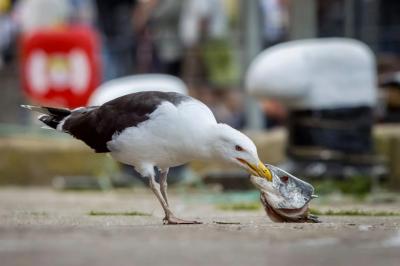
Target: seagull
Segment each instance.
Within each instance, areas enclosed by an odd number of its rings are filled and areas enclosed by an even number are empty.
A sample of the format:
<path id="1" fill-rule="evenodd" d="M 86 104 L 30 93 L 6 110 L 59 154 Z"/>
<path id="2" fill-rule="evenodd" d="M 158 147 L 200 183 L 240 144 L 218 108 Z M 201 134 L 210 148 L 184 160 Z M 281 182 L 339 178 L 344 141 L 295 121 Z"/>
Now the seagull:
<path id="1" fill-rule="evenodd" d="M 169 168 L 187 163 L 194 160 L 227 162 L 245 169 L 252 175 L 262 177 L 271 182 L 272 175 L 269 169 L 260 161 L 255 144 L 245 135 L 239 131 L 223 123 L 218 123 L 210 109 L 203 103 L 189 96 L 173 92 L 145 91 L 126 95 L 107 102 L 100 106 L 82 107 L 71 110 L 67 109 L 39 106 L 21 105 L 25 108 L 42 113 L 38 118 L 46 126 L 61 132 L 65 132 L 82 141 L 98 153 L 109 153 L 115 160 L 132 166 L 144 177 L 149 179 L 149 186 L 162 206 L 165 216 L 163 220 L 164 224 L 199 224 L 200 222 L 180 219 L 175 216 L 170 207 L 167 194 L 167 177 Z M 160 174 L 159 183 L 155 179 L 157 169 Z"/>

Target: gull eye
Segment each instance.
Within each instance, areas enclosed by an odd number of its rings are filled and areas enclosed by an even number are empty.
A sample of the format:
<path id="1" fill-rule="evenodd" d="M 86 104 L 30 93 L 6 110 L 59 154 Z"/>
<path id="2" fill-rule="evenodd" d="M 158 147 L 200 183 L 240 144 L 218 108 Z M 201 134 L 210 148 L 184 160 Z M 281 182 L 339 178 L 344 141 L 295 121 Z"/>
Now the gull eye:
<path id="1" fill-rule="evenodd" d="M 241 146 L 237 145 L 235 147 L 236 152 L 237 151 L 244 151 L 244 150 Z"/>

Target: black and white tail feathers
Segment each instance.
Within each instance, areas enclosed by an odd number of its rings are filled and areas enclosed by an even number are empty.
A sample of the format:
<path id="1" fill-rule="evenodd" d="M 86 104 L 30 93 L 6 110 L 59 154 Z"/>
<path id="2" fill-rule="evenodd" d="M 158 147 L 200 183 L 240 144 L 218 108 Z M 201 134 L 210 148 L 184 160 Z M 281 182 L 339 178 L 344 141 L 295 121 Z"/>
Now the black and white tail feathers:
<path id="1" fill-rule="evenodd" d="M 58 125 L 68 116 L 72 113 L 69 109 L 59 108 L 48 107 L 38 106 L 25 105 L 21 105 L 21 107 L 34 111 L 41 113 L 43 114 L 38 117 L 38 119 L 49 127 L 54 129 L 58 129 Z M 61 128 L 58 130 L 62 130 Z"/>
<path id="2" fill-rule="evenodd" d="M 69 134 L 85 143 L 97 152 L 110 152 L 108 142 L 124 130 L 131 127 L 138 127 L 141 123 L 151 119 L 150 114 L 154 112 L 160 104 L 167 101 L 177 106 L 183 101 L 189 100 L 192 98 L 180 94 L 171 92 L 148 91 L 129 94 L 110 101 L 100 106 L 82 107 L 71 110 L 58 108 L 23 105 L 22 107 L 42 113 L 38 119 L 49 127 Z"/>

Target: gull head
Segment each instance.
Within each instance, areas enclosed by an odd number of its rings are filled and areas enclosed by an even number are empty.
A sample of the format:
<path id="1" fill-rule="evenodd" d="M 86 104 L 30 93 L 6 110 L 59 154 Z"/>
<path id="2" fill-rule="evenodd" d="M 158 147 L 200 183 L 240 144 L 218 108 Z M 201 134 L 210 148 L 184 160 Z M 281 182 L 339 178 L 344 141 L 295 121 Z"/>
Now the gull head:
<path id="1" fill-rule="evenodd" d="M 218 124 L 213 133 L 212 131 L 214 137 L 212 143 L 213 153 L 217 158 L 226 162 L 233 163 L 246 170 L 252 175 L 262 177 L 269 181 L 272 181 L 272 175 L 270 171 L 260 160 L 258 156 L 256 147 L 252 140 L 239 131 L 225 124 Z"/>

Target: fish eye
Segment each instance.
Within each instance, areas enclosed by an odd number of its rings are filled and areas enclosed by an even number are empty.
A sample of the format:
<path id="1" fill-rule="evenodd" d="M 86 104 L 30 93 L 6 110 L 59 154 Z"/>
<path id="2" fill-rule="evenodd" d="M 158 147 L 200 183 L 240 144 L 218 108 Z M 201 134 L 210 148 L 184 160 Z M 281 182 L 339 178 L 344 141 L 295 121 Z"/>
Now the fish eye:
<path id="1" fill-rule="evenodd" d="M 280 177 L 281 181 L 285 183 L 287 183 L 289 179 L 289 177 L 287 176 L 284 176 Z"/>
<path id="2" fill-rule="evenodd" d="M 244 150 L 241 146 L 237 145 L 235 147 L 236 152 L 237 151 L 244 151 Z"/>

